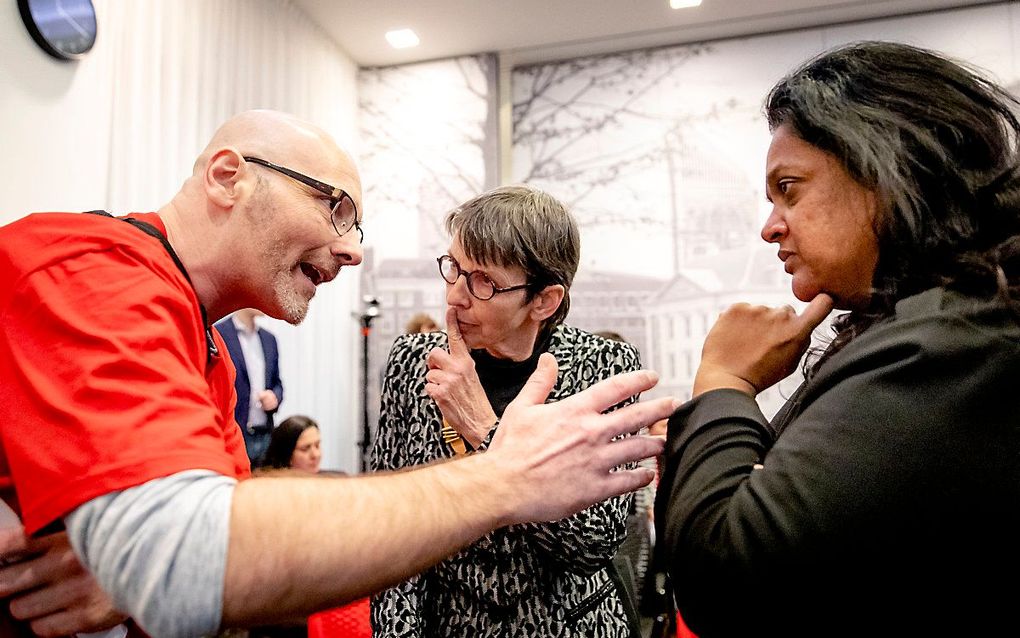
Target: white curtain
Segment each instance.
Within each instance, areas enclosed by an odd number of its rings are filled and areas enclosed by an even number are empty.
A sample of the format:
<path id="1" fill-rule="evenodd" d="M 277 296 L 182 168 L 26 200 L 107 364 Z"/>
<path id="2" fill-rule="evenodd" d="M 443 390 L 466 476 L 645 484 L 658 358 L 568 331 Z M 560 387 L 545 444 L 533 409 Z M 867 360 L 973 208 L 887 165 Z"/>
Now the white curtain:
<path id="1" fill-rule="evenodd" d="M 234 113 L 251 108 L 270 108 L 291 112 L 321 125 L 356 156 L 357 67 L 325 33 L 288 0 L 95 0 L 99 23 L 97 46 L 82 61 L 68 64 L 47 59 L 29 40 L 13 7 L 0 11 L 0 35 L 11 35 L 0 49 L 0 79 L 8 96 L 0 98 L 0 135 L 4 148 L 2 168 L 9 169 L 6 194 L 0 194 L 0 220 L 9 221 L 37 209 L 83 210 L 104 207 L 116 213 L 153 210 L 169 200 L 191 170 L 192 163 L 218 125 Z M 354 470 L 358 467 L 356 444 L 359 422 L 359 326 L 351 316 L 357 294 L 357 277 L 347 272 L 319 292 L 304 324 L 295 328 L 279 322 L 265 323 L 279 337 L 285 396 L 279 417 L 300 413 L 316 419 L 323 428 L 324 468 Z"/>
<path id="2" fill-rule="evenodd" d="M 336 45 L 294 5 L 284 0 L 97 0 L 97 9 L 102 12 L 101 37 L 105 38 L 113 84 L 110 105 L 114 124 L 111 132 L 109 193 L 111 205 L 118 210 L 165 200 L 175 192 L 194 159 L 217 126 L 234 113 L 251 108 L 271 108 L 291 112 L 311 120 L 330 131 L 342 145 L 350 147 L 356 134 L 356 67 Z"/>

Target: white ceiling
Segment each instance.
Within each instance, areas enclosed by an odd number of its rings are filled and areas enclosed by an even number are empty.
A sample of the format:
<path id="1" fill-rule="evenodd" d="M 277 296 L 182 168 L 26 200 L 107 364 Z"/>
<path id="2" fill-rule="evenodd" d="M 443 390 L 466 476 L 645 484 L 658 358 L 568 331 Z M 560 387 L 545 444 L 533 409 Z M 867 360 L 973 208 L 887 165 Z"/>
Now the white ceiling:
<path id="1" fill-rule="evenodd" d="M 809 27 L 978 4 L 991 4 L 995 0 L 704 0 L 701 7 L 671 10 L 667 0 L 292 0 L 321 25 L 359 66 L 383 66 L 483 52 L 502 52 L 510 64 L 530 63 L 653 46 L 683 43 Z M 411 27 L 422 41 L 416 48 L 395 50 L 384 40 L 385 31 Z"/>

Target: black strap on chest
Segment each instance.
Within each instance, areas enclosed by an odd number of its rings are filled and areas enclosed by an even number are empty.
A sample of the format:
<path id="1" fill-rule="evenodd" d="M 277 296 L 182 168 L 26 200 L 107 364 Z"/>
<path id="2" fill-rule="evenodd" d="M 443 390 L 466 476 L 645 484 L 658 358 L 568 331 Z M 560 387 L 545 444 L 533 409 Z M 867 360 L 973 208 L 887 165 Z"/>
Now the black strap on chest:
<path id="1" fill-rule="evenodd" d="M 92 210 L 85 213 L 108 217 L 126 222 L 148 235 L 157 239 L 161 244 L 194 291 L 194 286 L 186 269 L 167 239 L 157 228 L 150 224 L 137 219 L 128 217 L 118 218 L 104 210 Z M 200 311 L 207 344 L 207 364 L 212 362 L 213 357 L 218 356 L 219 352 L 215 342 L 204 305 L 200 304 Z"/>

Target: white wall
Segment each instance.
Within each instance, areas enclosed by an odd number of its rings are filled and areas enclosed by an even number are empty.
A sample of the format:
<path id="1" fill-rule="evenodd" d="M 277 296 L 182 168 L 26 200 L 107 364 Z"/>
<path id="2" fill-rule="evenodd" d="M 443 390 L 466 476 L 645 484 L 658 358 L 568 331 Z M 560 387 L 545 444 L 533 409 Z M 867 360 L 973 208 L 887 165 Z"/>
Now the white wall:
<path id="1" fill-rule="evenodd" d="M 103 71 L 109 52 L 104 33 L 93 53 L 79 63 L 62 63 L 44 54 L 31 39 L 20 17 L 16 2 L 0 2 L 0 178 L 4 187 L 0 189 L 0 223 L 9 222 L 32 210 L 49 209 L 84 209 L 104 205 L 108 173 L 111 77 Z"/>
<path id="2" fill-rule="evenodd" d="M 168 201 L 190 170 L 192 162 L 217 126 L 232 114 L 252 107 L 286 110 L 318 123 L 356 154 L 357 116 L 356 66 L 323 31 L 289 1 L 278 0 L 95 0 L 99 30 L 96 46 L 83 60 L 66 64 L 50 58 L 34 44 L 22 22 L 15 2 L 0 2 L 0 184 L 0 224 L 34 211 L 107 209 L 117 213 L 154 209 Z M 270 322 L 280 341 L 285 397 L 280 417 L 301 412 L 319 420 L 323 431 L 325 468 L 357 469 L 359 327 L 350 317 L 357 294 L 357 278 L 349 274 L 319 292 L 306 322 L 299 327 Z"/>

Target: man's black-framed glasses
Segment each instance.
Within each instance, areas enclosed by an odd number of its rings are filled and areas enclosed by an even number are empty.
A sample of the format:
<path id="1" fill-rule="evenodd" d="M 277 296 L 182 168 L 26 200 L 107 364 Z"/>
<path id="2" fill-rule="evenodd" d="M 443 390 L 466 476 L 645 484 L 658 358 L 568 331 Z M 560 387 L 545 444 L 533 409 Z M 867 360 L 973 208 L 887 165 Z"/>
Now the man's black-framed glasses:
<path id="1" fill-rule="evenodd" d="M 358 219 L 358 213 L 356 205 L 353 199 L 346 191 L 310 177 L 298 172 L 257 157 L 243 156 L 244 160 L 269 168 L 314 189 L 330 198 L 331 222 L 338 236 L 343 236 L 353 228 L 357 229 L 359 236 L 359 242 L 363 243 L 364 235 Z"/>
<path id="2" fill-rule="evenodd" d="M 461 275 L 465 276 L 468 290 L 472 296 L 480 300 L 489 300 L 497 294 L 528 288 L 528 283 L 500 288 L 483 272 L 463 270 L 455 259 L 449 255 L 444 255 L 437 258 L 440 273 L 444 280 L 451 285 L 455 283 Z"/>

